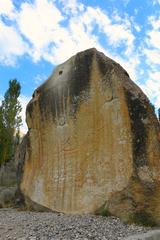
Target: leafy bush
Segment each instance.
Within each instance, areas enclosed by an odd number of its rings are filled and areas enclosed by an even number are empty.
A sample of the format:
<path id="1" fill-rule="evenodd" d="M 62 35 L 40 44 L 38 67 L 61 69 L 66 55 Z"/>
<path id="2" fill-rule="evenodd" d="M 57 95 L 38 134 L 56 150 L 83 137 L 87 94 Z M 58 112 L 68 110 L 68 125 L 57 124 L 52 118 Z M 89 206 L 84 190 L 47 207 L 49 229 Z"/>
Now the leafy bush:
<path id="1" fill-rule="evenodd" d="M 130 221 L 131 219 L 131 223 L 136 223 L 134 224 L 145 226 L 149 226 L 151 227 L 156 226 L 156 223 L 150 214 L 144 211 L 137 211 L 139 212 L 135 212 L 131 218 Z"/>
<path id="2" fill-rule="evenodd" d="M 106 203 L 101 206 L 101 207 L 97 209 L 95 213 L 96 215 L 107 216 L 111 216 L 110 212 L 109 211 L 106 207 Z"/>

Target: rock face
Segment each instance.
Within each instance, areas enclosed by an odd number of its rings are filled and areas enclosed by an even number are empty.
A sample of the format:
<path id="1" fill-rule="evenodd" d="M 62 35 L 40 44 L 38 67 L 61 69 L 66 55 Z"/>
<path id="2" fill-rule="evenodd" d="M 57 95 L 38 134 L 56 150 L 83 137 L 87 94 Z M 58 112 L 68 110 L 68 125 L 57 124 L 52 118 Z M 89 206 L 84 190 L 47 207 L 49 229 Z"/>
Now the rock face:
<path id="1" fill-rule="evenodd" d="M 131 81 L 127 72 L 118 64 L 95 49 L 89 49 L 76 55 L 57 67 L 49 79 L 34 92 L 32 100 L 28 103 L 26 114 L 29 131 L 27 136 L 26 147 L 23 146 L 23 173 L 21 177 L 21 191 L 26 199 L 53 210 L 68 213 L 93 213 L 99 210 L 109 212 L 125 220 L 134 220 L 146 218 L 160 223 L 160 125 L 147 98 L 137 85 Z"/>
<path id="2" fill-rule="evenodd" d="M 17 183 L 16 168 L 15 164 L 13 160 L 11 160 L 0 167 L 0 208 L 2 207 L 6 207 L 13 206 L 15 198 L 15 196 L 17 188 Z"/>

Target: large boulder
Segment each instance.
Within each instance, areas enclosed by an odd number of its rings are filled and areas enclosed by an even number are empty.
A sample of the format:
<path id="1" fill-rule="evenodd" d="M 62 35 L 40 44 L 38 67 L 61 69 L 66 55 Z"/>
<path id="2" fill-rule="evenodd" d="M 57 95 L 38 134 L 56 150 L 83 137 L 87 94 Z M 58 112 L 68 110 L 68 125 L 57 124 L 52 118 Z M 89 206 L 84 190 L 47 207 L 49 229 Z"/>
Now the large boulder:
<path id="1" fill-rule="evenodd" d="M 160 223 L 160 126 L 150 102 L 142 91 L 130 78 L 127 72 L 118 64 L 95 49 L 89 49 L 74 56 L 64 63 L 58 66 L 48 80 L 35 91 L 26 111 L 28 128 L 27 143 L 25 148 L 23 168 L 20 187 L 23 194 L 28 203 L 33 202 L 55 211 L 70 213 L 92 213 L 104 211 L 120 217 L 126 221 L 146 221 Z"/>

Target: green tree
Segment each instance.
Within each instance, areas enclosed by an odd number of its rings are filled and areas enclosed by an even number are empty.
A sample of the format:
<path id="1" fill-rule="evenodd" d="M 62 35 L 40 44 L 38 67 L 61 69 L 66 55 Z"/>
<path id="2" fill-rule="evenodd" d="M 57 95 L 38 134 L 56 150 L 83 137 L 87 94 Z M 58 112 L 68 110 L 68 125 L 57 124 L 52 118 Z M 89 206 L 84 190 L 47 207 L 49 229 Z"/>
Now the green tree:
<path id="1" fill-rule="evenodd" d="M 19 115 L 22 109 L 19 101 L 18 98 L 20 94 L 21 88 L 20 83 L 15 79 L 9 81 L 9 87 L 4 96 L 4 99 L 0 107 L 0 165 L 3 163 L 12 159 L 14 154 L 15 149 L 19 142 L 19 134 L 20 126 L 22 121 L 20 115 Z"/>

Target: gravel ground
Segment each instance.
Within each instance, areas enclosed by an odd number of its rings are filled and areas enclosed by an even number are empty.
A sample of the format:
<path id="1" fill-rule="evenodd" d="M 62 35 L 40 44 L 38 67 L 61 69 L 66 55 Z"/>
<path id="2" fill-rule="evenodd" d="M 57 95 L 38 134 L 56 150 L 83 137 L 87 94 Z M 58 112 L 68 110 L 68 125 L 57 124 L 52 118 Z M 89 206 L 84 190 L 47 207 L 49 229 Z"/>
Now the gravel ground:
<path id="1" fill-rule="evenodd" d="M 124 225 L 119 219 L 112 217 L 107 217 L 88 215 L 72 215 L 52 213 L 45 213 L 29 212 L 19 211 L 15 209 L 0 209 L 0 240 L 74 240 L 111 240 L 121 240 L 130 235 L 145 232 L 149 229 L 132 225 Z"/>

